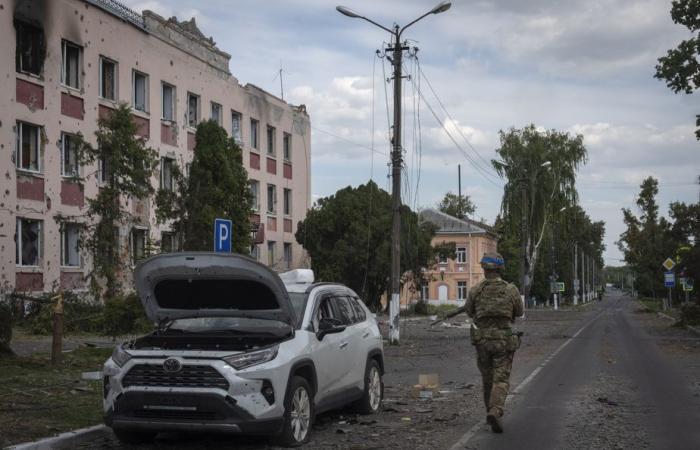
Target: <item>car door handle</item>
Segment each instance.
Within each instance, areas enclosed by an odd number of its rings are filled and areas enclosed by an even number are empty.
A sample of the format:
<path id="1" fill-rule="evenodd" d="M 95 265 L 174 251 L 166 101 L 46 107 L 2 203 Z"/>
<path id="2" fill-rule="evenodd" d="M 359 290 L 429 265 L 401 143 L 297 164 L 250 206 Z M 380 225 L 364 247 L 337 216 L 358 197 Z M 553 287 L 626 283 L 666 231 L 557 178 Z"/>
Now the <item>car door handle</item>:
<path id="1" fill-rule="evenodd" d="M 365 338 L 367 338 L 370 334 L 370 332 L 368 331 L 364 333 L 362 337 Z"/>
<path id="2" fill-rule="evenodd" d="M 347 341 L 342 343 L 341 343 L 339 347 L 342 349 L 348 346 L 348 342 Z"/>

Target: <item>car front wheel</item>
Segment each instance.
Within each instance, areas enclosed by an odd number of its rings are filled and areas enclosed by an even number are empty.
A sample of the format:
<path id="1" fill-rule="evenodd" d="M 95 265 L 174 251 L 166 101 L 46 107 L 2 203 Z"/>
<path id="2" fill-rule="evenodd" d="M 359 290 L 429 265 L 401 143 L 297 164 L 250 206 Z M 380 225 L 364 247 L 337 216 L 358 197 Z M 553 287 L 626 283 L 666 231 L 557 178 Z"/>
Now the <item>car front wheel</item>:
<path id="1" fill-rule="evenodd" d="M 285 399 L 285 410 L 283 431 L 279 437 L 280 444 L 289 447 L 296 447 L 301 445 L 308 440 L 313 420 L 314 407 L 312 391 L 307 380 L 299 376 L 294 376 Z"/>
<path id="2" fill-rule="evenodd" d="M 378 412 L 381 406 L 383 395 L 383 384 L 381 370 L 379 364 L 375 359 L 368 360 L 365 376 L 365 385 L 363 397 L 357 404 L 360 414 L 372 414 Z"/>

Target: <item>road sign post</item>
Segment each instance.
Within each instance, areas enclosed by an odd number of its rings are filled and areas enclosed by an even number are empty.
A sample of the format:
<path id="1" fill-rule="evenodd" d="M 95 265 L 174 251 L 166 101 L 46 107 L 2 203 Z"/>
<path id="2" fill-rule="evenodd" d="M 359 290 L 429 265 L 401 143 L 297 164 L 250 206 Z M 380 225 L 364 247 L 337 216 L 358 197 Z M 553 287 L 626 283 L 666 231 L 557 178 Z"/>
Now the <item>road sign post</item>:
<path id="1" fill-rule="evenodd" d="M 232 221 L 227 219 L 216 218 L 214 225 L 214 251 L 218 253 L 231 253 L 232 229 Z"/>
<path id="2" fill-rule="evenodd" d="M 674 260 L 669 257 L 661 264 L 666 270 L 664 277 L 664 283 L 668 290 L 668 300 L 664 302 L 663 306 L 663 310 L 669 309 L 672 305 L 672 288 L 675 287 L 675 275 L 672 270 L 676 264 Z"/>

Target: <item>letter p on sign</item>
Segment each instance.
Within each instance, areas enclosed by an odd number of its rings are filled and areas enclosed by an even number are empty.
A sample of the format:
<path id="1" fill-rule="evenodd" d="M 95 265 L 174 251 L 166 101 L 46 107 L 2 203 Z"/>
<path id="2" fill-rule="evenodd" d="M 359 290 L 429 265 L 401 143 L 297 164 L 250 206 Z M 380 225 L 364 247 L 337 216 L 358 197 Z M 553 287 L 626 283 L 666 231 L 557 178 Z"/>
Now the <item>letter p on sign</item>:
<path id="1" fill-rule="evenodd" d="M 214 226 L 214 251 L 218 252 L 231 253 L 232 220 L 216 218 Z"/>

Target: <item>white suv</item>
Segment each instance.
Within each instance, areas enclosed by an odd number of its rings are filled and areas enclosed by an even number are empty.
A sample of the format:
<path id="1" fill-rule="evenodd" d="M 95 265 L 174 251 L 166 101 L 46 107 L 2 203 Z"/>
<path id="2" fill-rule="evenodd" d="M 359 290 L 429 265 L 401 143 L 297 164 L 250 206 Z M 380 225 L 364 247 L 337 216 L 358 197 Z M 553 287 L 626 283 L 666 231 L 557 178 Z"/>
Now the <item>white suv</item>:
<path id="1" fill-rule="evenodd" d="M 278 275 L 267 267 L 247 257 L 229 254 L 199 253 L 170 253 L 149 258 L 138 266 L 135 273 L 136 288 L 149 318 L 158 324 L 155 331 L 141 338 L 119 345 L 104 365 L 104 420 L 120 440 L 131 442 L 152 440 L 159 431 L 217 431 L 250 434 L 276 435 L 282 445 L 297 446 L 307 441 L 315 414 L 352 403 L 364 414 L 379 411 L 383 394 L 382 376 L 384 368 L 382 339 L 375 318 L 352 290 L 340 284 L 314 283 L 311 270 L 299 270 Z"/>

